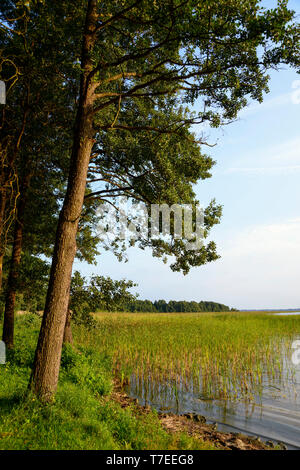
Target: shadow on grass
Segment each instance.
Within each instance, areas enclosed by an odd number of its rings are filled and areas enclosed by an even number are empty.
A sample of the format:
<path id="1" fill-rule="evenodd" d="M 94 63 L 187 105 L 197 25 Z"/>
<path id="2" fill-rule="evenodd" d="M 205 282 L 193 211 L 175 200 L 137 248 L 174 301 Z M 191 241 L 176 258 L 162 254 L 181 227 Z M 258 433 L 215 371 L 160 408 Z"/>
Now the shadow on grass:
<path id="1" fill-rule="evenodd" d="M 0 416 L 7 415 L 11 413 L 14 409 L 21 405 L 24 401 L 25 397 L 19 393 L 9 397 L 0 397 Z"/>

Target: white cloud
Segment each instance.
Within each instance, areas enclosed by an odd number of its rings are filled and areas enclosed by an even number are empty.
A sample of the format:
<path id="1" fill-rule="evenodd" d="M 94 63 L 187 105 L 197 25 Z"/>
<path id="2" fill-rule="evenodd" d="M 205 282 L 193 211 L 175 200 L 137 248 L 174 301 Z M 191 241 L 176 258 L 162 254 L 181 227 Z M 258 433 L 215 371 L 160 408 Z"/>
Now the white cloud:
<path id="1" fill-rule="evenodd" d="M 237 160 L 237 166 L 232 166 L 224 170 L 225 174 L 232 173 L 259 174 L 288 174 L 300 170 L 300 136 L 274 145 L 259 148 L 255 153 L 251 152 L 244 153 L 242 160 L 246 166 L 239 166 L 241 159 Z M 252 166 L 254 161 L 254 163 L 259 163 L 259 165 Z"/>
<path id="2" fill-rule="evenodd" d="M 265 256 L 270 253 L 275 256 L 277 266 L 277 260 L 284 256 L 285 264 L 289 261 L 287 256 L 287 250 L 291 250 L 291 258 L 293 262 L 298 255 L 297 262 L 300 263 L 300 218 L 294 218 L 282 223 L 278 223 L 262 225 L 251 227 L 244 231 L 236 235 L 233 239 L 228 242 L 223 253 L 223 257 L 242 257 L 262 255 Z"/>
<path id="3" fill-rule="evenodd" d="M 230 292 L 231 303 L 246 308 L 277 308 L 300 307 L 300 292 L 299 288 L 300 268 L 300 217 L 280 223 L 268 224 L 249 228 L 237 234 L 225 244 L 222 253 L 222 259 L 214 274 L 216 291 L 222 291 L 227 303 L 230 299 L 226 292 Z"/>

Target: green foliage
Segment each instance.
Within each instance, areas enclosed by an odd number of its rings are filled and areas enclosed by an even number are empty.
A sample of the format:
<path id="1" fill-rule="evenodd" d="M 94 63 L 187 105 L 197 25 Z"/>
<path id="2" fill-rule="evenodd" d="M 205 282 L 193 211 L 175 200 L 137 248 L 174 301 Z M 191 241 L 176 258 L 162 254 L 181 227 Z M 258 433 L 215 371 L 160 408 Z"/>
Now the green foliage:
<path id="1" fill-rule="evenodd" d="M 72 318 L 74 322 L 78 324 L 82 324 L 89 328 L 95 327 L 94 321 L 91 315 L 91 300 L 89 291 L 86 285 L 86 281 L 84 277 L 83 278 L 77 270 L 72 277 L 70 293 L 70 301 L 69 308 L 72 313 Z"/>
<path id="2" fill-rule="evenodd" d="M 116 1 L 97 1 L 97 23 L 96 42 L 91 51 L 92 65 L 90 76 L 95 92 L 92 107 L 95 144 L 92 153 L 85 203 L 77 239 L 78 257 L 93 263 L 98 250 L 94 229 L 97 222 L 96 206 L 91 197 L 98 197 L 100 202 L 108 200 L 113 204 L 119 196 L 146 203 L 197 204 L 193 184 L 210 176 L 214 161 L 202 150 L 208 142 L 204 135 L 195 136 L 193 124 L 206 124 L 214 128 L 230 123 L 251 98 L 260 102 L 268 88 L 268 70 L 286 64 L 299 68 L 299 31 L 294 12 L 289 10 L 286 1 L 280 0 L 276 8 L 266 9 L 256 0 L 187 1 L 183 2 L 170 0 L 133 2 L 125 0 L 121 3 Z M 26 162 L 33 171 L 24 242 L 33 254 L 51 255 L 58 212 L 65 190 L 73 137 L 74 122 L 79 100 L 82 35 L 88 2 L 71 0 L 67 2 L 3 1 L 0 8 L 0 69 L 2 78 L 11 85 L 1 135 L 5 151 L 13 150 L 25 115 L 26 122 L 18 157 L 9 170 L 5 183 L 7 188 L 14 187 L 16 192 L 21 163 Z M 192 268 L 218 259 L 216 244 L 212 240 L 193 252 L 186 249 L 187 239 L 146 240 L 141 237 L 138 241 L 141 248 L 150 247 L 157 257 L 174 256 L 175 260 L 171 266 L 173 270 L 186 273 Z M 205 210 L 205 240 L 214 225 L 220 222 L 221 206 L 213 200 Z M 108 246 L 121 257 L 125 246 L 117 239 Z M 199 112 L 192 112 L 190 108 L 197 101 Z"/>
<path id="3" fill-rule="evenodd" d="M 32 312 L 43 310 L 47 291 L 49 276 L 49 271 L 50 267 L 48 262 L 36 256 L 31 255 L 28 251 L 23 253 L 21 262 L 19 279 L 18 282 L 18 292 L 23 294 L 23 301 L 21 306 L 21 310 L 26 310 Z"/>
<path id="4" fill-rule="evenodd" d="M 126 304 L 125 311 L 138 312 L 158 312 L 162 313 L 173 312 L 219 312 L 230 311 L 231 309 L 226 305 L 214 302 L 206 301 L 197 302 L 193 301 L 176 301 L 172 300 L 168 302 L 164 300 L 159 300 L 153 302 L 149 300 L 139 300 L 137 299 L 133 301 Z"/>
<path id="5" fill-rule="evenodd" d="M 94 395 L 100 396 L 109 394 L 112 389 L 112 384 L 107 371 L 103 367 L 103 362 L 107 366 L 106 361 L 101 362 L 101 359 L 96 358 L 95 354 L 88 354 L 82 349 L 76 353 L 71 345 L 64 345 L 62 353 L 62 371 L 67 371 L 68 380 L 82 388 L 86 388 L 92 391 Z"/>
<path id="6" fill-rule="evenodd" d="M 18 310 L 28 311 L 34 313 L 43 310 L 48 285 L 49 275 L 49 263 L 40 257 L 33 255 L 27 250 L 23 252 L 20 265 L 18 271 L 18 276 L 16 284 L 17 298 L 15 309 Z M 5 259 L 4 267 L 3 288 L 0 293 L 0 312 L 4 310 L 6 289 L 7 285 L 7 275 L 9 268 L 9 255 Z M 1 303 L 3 307 L 1 308 Z"/>
<path id="7" fill-rule="evenodd" d="M 41 320 L 39 316 L 35 314 L 23 314 L 18 319 L 18 324 L 20 333 L 16 336 L 15 345 L 16 346 L 13 350 L 8 352 L 8 360 L 18 367 L 21 367 L 30 369 L 33 365 L 34 358 L 33 337 L 34 335 L 36 337 L 38 333 L 40 328 Z"/>
<path id="8" fill-rule="evenodd" d="M 136 299 L 136 296 L 130 293 L 128 290 L 138 285 L 130 281 L 126 281 L 125 279 L 119 280 L 113 280 L 109 277 L 99 276 L 92 276 L 89 289 L 91 294 L 92 303 L 94 310 L 101 309 L 112 311 L 122 310 L 127 303 Z"/>
<path id="9" fill-rule="evenodd" d="M 90 168 L 91 186 L 87 197 L 96 196 L 113 204 L 119 195 L 147 203 L 185 203 L 196 204 L 193 184 L 210 176 L 214 161 L 201 150 L 208 142 L 202 134 L 197 141 L 192 129 L 193 124 L 205 123 L 214 128 L 230 123 L 250 99 L 262 101 L 264 93 L 268 91 L 268 69 L 277 68 L 280 63 L 288 63 L 299 68 L 299 32 L 294 13 L 288 10 L 286 1 L 280 1 L 275 9 L 262 9 L 258 0 L 187 1 L 183 3 L 170 1 L 151 2 L 146 0 L 135 4 L 125 1 L 120 7 L 118 2 L 99 3 L 98 27 L 103 34 L 96 43 L 92 54 L 94 84 L 97 90 L 93 111 L 96 143 Z M 141 248 L 150 247 L 157 257 L 175 256 L 172 270 L 186 273 L 192 268 L 218 259 L 215 242 L 210 242 L 195 251 L 187 250 L 187 239 L 167 239 L 151 240 L 139 238 Z M 210 229 L 221 220 L 221 207 L 213 201 L 205 210 L 205 222 L 204 239 L 208 237 Z M 117 238 L 109 247 L 122 252 L 126 249 Z M 200 112 L 194 113 L 188 108 L 197 102 Z"/>
<path id="10" fill-rule="evenodd" d="M 101 309 L 104 310 L 115 311 L 124 309 L 124 306 L 137 298 L 128 290 L 136 285 L 132 281 L 120 280 L 113 280 L 109 277 L 99 276 L 92 276 L 89 283 L 77 270 L 72 278 L 70 298 L 70 308 L 72 312 L 72 317 L 77 324 L 83 324 L 91 327 L 95 325 L 91 313 Z"/>

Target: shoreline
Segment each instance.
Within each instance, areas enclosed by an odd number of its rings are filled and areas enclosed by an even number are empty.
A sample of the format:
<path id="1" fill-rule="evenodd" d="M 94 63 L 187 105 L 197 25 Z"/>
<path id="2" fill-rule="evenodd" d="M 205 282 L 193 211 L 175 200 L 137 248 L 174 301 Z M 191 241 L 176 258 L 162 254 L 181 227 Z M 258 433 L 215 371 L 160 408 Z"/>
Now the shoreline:
<path id="1" fill-rule="evenodd" d="M 171 434 L 183 432 L 194 438 L 213 444 L 219 450 L 287 450 L 285 444 L 281 443 L 276 443 L 271 441 L 263 442 L 259 437 L 246 435 L 238 432 L 230 432 L 218 431 L 213 424 L 208 424 L 204 416 L 189 413 L 182 415 L 178 415 L 171 413 L 158 413 L 158 417 L 161 425 L 165 430 Z M 124 390 L 120 382 L 116 378 L 114 381 L 114 387 L 110 398 L 119 403 L 122 408 L 134 407 L 134 412 L 140 415 L 145 415 L 154 411 L 149 405 L 144 406 L 140 404 L 138 400 L 129 396 Z"/>

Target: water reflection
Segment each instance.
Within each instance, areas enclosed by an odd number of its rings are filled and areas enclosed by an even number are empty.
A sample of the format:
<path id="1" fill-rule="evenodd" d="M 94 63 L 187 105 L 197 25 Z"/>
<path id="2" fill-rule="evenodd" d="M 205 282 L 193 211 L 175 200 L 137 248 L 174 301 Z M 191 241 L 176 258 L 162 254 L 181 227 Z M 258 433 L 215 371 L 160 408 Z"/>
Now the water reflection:
<path id="1" fill-rule="evenodd" d="M 220 430 L 233 430 L 260 436 L 264 438 L 283 442 L 292 447 L 300 448 L 300 366 L 294 366 L 291 361 L 290 351 L 284 350 L 282 354 L 282 360 L 283 372 L 280 377 L 270 378 L 270 376 L 264 375 L 261 392 L 255 396 L 253 401 L 240 400 L 235 402 L 217 399 L 208 399 L 199 392 L 199 383 L 182 381 L 178 383 L 162 383 L 156 382 L 149 376 L 138 377 L 133 374 L 126 391 L 132 396 L 139 399 L 142 404 L 148 404 L 162 412 L 172 412 L 177 414 L 192 413 L 204 415 L 208 422 L 217 422 Z"/>
<path id="2" fill-rule="evenodd" d="M 300 311 L 294 312 L 295 311 L 291 312 L 282 312 L 276 313 L 273 315 L 280 316 L 285 316 L 296 315 L 300 315 Z"/>

